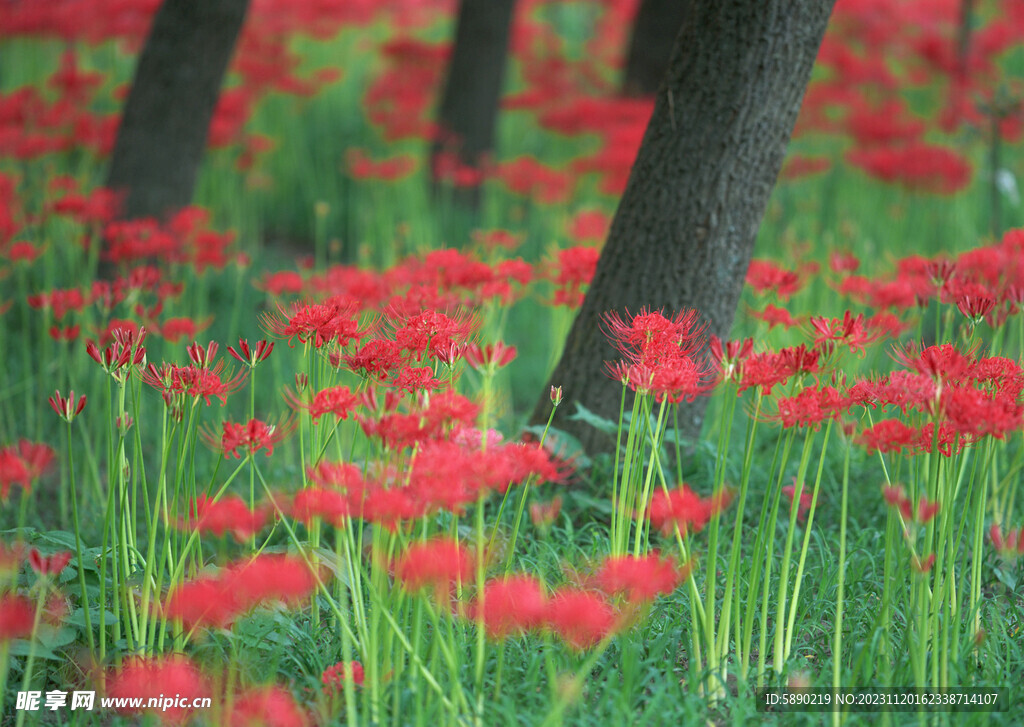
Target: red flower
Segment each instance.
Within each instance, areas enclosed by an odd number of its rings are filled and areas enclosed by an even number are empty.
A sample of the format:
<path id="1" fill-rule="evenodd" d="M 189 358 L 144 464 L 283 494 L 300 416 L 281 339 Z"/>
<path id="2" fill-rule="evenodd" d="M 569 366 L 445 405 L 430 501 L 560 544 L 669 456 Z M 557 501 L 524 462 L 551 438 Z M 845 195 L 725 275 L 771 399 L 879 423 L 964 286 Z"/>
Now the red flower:
<path id="1" fill-rule="evenodd" d="M 350 675 L 355 686 L 363 686 L 365 679 L 364 666 L 358 661 L 352 661 L 347 664 L 343 662 L 338 662 L 324 670 L 321 678 L 325 691 L 337 694 L 343 692 L 345 679 Z"/>
<path id="2" fill-rule="evenodd" d="M 28 559 L 30 565 L 34 571 L 43 576 L 59 574 L 67 566 L 71 559 L 72 555 L 71 551 L 56 553 L 44 557 L 37 548 L 32 548 L 29 553 Z"/>
<path id="3" fill-rule="evenodd" d="M 196 699 L 211 698 L 211 689 L 207 680 L 193 663 L 182 655 L 155 658 L 129 657 L 120 668 L 112 673 L 107 682 L 107 697 L 122 700 L 121 704 L 131 704 L 141 699 L 141 705 L 148 705 L 151 699 L 157 707 L 121 707 L 117 710 L 124 713 L 150 712 L 158 716 L 160 720 L 172 724 L 182 724 L 191 717 L 193 709 L 164 705 L 162 699 L 175 699 L 174 695 L 188 696 L 190 705 Z"/>
<path id="4" fill-rule="evenodd" d="M 807 387 L 794 397 L 781 397 L 777 402 L 778 414 L 770 418 L 780 421 L 784 428 L 799 426 L 817 425 L 826 419 L 835 419 L 850 407 L 850 400 L 831 386 Z"/>
<path id="5" fill-rule="evenodd" d="M 0 596 L 0 643 L 15 639 L 26 639 L 31 637 L 34 620 L 34 607 L 29 599 L 16 593 L 9 592 Z"/>
<path id="6" fill-rule="evenodd" d="M 864 352 L 865 346 L 877 337 L 866 329 L 863 313 L 854 317 L 850 311 L 846 311 L 843 320 L 812 316 L 809 321 L 815 333 L 814 343 L 817 347 L 826 344 L 846 344 L 852 352 Z"/>
<path id="7" fill-rule="evenodd" d="M 232 708 L 226 723 L 231 727 L 264 727 L 269 724 L 278 727 L 305 727 L 310 724 L 309 718 L 288 691 L 278 686 L 249 688 L 235 696 Z"/>
<path id="8" fill-rule="evenodd" d="M 244 542 L 262 529 L 266 521 L 267 513 L 259 508 L 254 512 L 250 510 L 243 499 L 236 495 L 226 495 L 215 501 L 205 495 L 200 495 L 191 503 L 189 520 L 183 527 L 195 529 L 202 533 L 209 533 L 221 538 L 229 531 L 238 542 Z"/>
<path id="9" fill-rule="evenodd" d="M 541 585 L 533 576 L 519 575 L 488 581 L 484 587 L 483 610 L 482 617 L 478 611 L 479 605 L 477 601 L 470 605 L 468 616 L 472 619 L 482 618 L 486 631 L 492 638 L 500 640 L 514 634 L 519 634 L 543 624 L 546 612 L 546 599 Z"/>
<path id="10" fill-rule="evenodd" d="M 748 308 L 749 313 L 754 319 L 763 321 L 768 324 L 768 329 L 771 330 L 777 325 L 782 325 L 786 330 L 799 324 L 798 322 L 787 309 L 782 308 L 771 303 L 767 303 L 763 310 L 759 311 L 752 308 Z"/>
<path id="11" fill-rule="evenodd" d="M 680 570 L 671 558 L 662 558 L 656 551 L 644 556 L 636 557 L 628 555 L 607 557 L 595 576 L 596 585 L 603 591 L 611 595 L 622 593 L 631 603 L 640 603 L 654 600 L 658 595 L 671 593 L 688 574 L 688 567 Z"/>
<path id="12" fill-rule="evenodd" d="M 573 649 L 580 650 L 591 648 L 616 631 L 619 620 L 614 610 L 603 597 L 596 593 L 569 588 L 562 588 L 555 592 L 547 604 L 545 611 L 545 621 L 548 627 Z"/>
<path id="13" fill-rule="evenodd" d="M 668 533 L 673 525 L 678 526 L 681 532 L 685 533 L 690 529 L 698 532 L 709 522 L 710 518 L 728 504 L 730 496 L 723 492 L 708 498 L 701 498 L 690 489 L 688 485 L 684 484 L 678 488 L 667 492 L 655 491 L 647 512 L 647 516 L 652 526 Z"/>
<path id="14" fill-rule="evenodd" d="M 900 452 L 905 449 L 913 449 L 918 434 L 916 429 L 896 419 L 885 419 L 877 422 L 870 428 L 861 433 L 859 441 L 867 450 L 870 455 L 876 452 Z"/>
<path id="15" fill-rule="evenodd" d="M 214 434 L 204 428 L 201 432 L 203 438 L 210 446 L 223 452 L 225 458 L 233 455 L 237 458 L 241 458 L 241 452 L 251 456 L 262 449 L 266 450 L 267 457 L 271 455 L 275 446 L 290 434 L 294 427 L 294 422 L 290 420 L 280 425 L 269 424 L 253 418 L 246 424 L 227 422 L 222 423 L 222 434 L 218 442 Z"/>
<path id="16" fill-rule="evenodd" d="M 274 342 L 269 342 L 265 340 L 259 340 L 254 348 L 250 348 L 247 340 L 239 338 L 239 347 L 236 351 L 235 347 L 229 346 L 227 350 L 230 355 L 240 362 L 252 368 L 261 362 L 267 359 L 272 352 L 274 347 Z"/>
<path id="17" fill-rule="evenodd" d="M 813 500 L 812 494 L 803 488 L 801 492 L 797 517 L 801 520 L 805 519 Z M 796 492 L 796 484 L 783 487 L 783 493 L 787 496 L 790 501 L 792 509 Z"/>
<path id="18" fill-rule="evenodd" d="M 769 260 L 753 259 L 750 263 L 746 277 L 746 284 L 759 293 L 774 291 L 780 301 L 785 301 L 801 287 L 801 280 L 797 273 L 783 269 Z"/>
<path id="19" fill-rule="evenodd" d="M 315 487 L 310 487 L 295 494 L 291 504 L 291 517 L 308 525 L 315 519 L 321 519 L 336 526 L 340 527 L 350 512 L 349 502 L 345 495 L 338 491 Z"/>
<path id="20" fill-rule="evenodd" d="M 396 579 L 402 582 L 407 589 L 413 591 L 428 587 L 434 588 L 435 592 L 446 593 L 453 584 L 459 581 L 469 581 L 474 571 L 473 558 L 466 548 L 453 540 L 439 538 L 423 542 L 415 543 L 398 559 L 395 568 Z"/>
<path id="21" fill-rule="evenodd" d="M 472 343 L 467 346 L 464 353 L 465 359 L 470 366 L 477 370 L 487 369 L 492 371 L 507 366 L 515 357 L 517 352 L 515 346 L 508 346 L 499 341 L 482 347 L 478 344 Z"/>
<path id="22" fill-rule="evenodd" d="M 352 393 L 347 386 L 335 386 L 318 391 L 307 404 L 295 397 L 290 397 L 294 405 L 308 410 L 314 423 L 318 422 L 321 417 L 326 414 L 333 414 L 339 419 L 347 419 L 350 412 L 357 400 L 356 395 Z"/>

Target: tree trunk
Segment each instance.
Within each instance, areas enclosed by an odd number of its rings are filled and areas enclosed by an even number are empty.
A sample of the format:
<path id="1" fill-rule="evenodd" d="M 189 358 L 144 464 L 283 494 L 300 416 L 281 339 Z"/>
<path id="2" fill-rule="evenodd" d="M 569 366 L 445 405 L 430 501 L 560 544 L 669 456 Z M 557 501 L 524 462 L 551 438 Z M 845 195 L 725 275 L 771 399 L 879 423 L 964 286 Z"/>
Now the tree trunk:
<path id="1" fill-rule="evenodd" d="M 211 121 L 224 77 L 247 11 L 248 0 L 164 0 L 157 13 L 139 59 L 118 132 L 106 186 L 125 193 L 120 215 L 124 219 L 153 217 L 164 219 L 190 204 Z"/>
<path id="2" fill-rule="evenodd" d="M 623 76 L 622 91 L 625 96 L 650 96 L 658 92 L 660 84 L 665 78 L 678 32 L 684 20 L 687 7 L 685 0 L 642 0 L 635 19 Z"/>
<path id="3" fill-rule="evenodd" d="M 494 148 L 495 128 L 504 75 L 515 0 L 461 0 L 453 49 L 438 113 L 438 132 L 430 154 L 435 184 L 442 181 L 445 158 L 456 160 L 463 166 L 479 172 Z M 479 183 L 467 183 L 465 179 L 455 187 L 455 200 L 475 210 L 480 202 Z"/>
<path id="4" fill-rule="evenodd" d="M 604 362 L 620 358 L 604 336 L 599 318 L 607 311 L 638 313 L 643 306 L 672 313 L 683 308 L 698 308 L 711 332 L 725 338 L 730 331 L 761 220 L 783 159 L 834 0 L 689 0 L 665 80 L 589 290 L 567 338 L 564 351 L 549 383 L 563 386 L 564 402 L 558 411 L 557 426 L 578 436 L 586 449 L 594 453 L 613 444 L 593 428 L 565 418 L 575 412 L 574 400 L 604 418 L 617 420 L 622 386 L 605 375 Z M 699 436 L 707 398 L 680 407 L 680 428 L 683 436 Z M 546 422 L 550 407 L 546 387 L 533 415 L 533 422 Z"/>

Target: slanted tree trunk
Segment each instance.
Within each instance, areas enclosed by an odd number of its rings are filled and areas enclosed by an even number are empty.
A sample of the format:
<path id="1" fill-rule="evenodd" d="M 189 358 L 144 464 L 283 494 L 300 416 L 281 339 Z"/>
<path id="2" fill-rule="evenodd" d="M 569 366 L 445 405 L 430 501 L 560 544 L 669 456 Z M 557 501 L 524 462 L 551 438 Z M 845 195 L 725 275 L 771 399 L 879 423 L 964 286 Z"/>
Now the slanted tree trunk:
<path id="1" fill-rule="evenodd" d="M 575 411 L 574 400 L 607 419 L 617 420 L 622 384 L 607 377 L 603 362 L 619 359 L 602 332 L 600 318 L 605 311 L 638 312 L 645 306 L 671 313 L 684 308 L 697 308 L 713 333 L 726 338 L 731 327 L 761 220 L 778 174 L 834 0 L 687 0 L 685 18 L 652 116 L 588 292 L 568 336 L 563 354 L 548 383 L 563 386 L 564 398 L 556 425 L 578 436 L 589 452 L 612 445 L 593 428 L 565 419 Z M 699 436 L 706 398 L 680 409 L 681 435 Z M 533 422 L 545 422 L 551 406 L 545 389 L 533 415 Z"/>
<path id="2" fill-rule="evenodd" d="M 437 118 L 438 133 L 432 148 L 431 161 L 435 183 L 440 183 L 446 157 L 474 170 L 480 170 L 489 155 L 493 152 L 496 122 L 503 83 L 515 0 L 461 0 L 453 48 Z M 479 184 L 464 184 L 457 187 L 455 199 L 467 206 L 476 208 L 480 201 Z"/>
<path id="3" fill-rule="evenodd" d="M 625 96 L 647 96 L 655 94 L 665 77 L 678 32 L 683 22 L 687 6 L 686 0 L 642 0 L 635 19 L 623 76 L 622 91 Z"/>
<path id="4" fill-rule="evenodd" d="M 166 218 L 191 203 L 194 188 L 211 121 L 222 83 L 248 8 L 248 0 L 164 0 L 158 11 L 138 61 L 133 81 L 120 124 L 106 185 L 125 194 L 120 217 L 127 219 L 146 217 Z"/>

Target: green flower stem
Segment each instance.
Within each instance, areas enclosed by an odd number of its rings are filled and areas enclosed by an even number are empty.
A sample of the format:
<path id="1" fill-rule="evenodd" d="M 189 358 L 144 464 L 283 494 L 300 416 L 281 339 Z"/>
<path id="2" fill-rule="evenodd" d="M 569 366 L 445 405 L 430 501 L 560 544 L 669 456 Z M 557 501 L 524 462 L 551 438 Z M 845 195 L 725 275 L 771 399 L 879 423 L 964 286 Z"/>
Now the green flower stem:
<path id="1" fill-rule="evenodd" d="M 753 460 L 754 440 L 763 395 L 758 388 L 753 416 L 749 419 L 747 440 L 736 508 L 733 537 L 730 549 L 729 566 L 727 570 L 722 613 L 720 619 L 718 648 L 720 662 L 727 658 L 728 646 L 727 635 L 729 631 L 735 580 L 740 570 L 741 544 L 746 499 Z M 739 628 L 740 616 L 738 599 L 739 593 L 737 588 L 736 619 Z M 737 639 L 735 646 L 738 650 L 742 643 Z M 734 414 L 734 409 L 730 409 L 730 416 Z M 742 664 L 742 654 L 738 655 Z M 730 395 L 732 391 L 727 391 L 726 396 Z"/>
<path id="2" fill-rule="evenodd" d="M 796 520 L 811 452 L 811 444 L 815 438 L 813 430 L 809 430 L 805 433 L 803 449 L 798 470 L 797 481 L 792 500 L 786 541 L 781 562 L 775 624 L 774 659 L 773 667 L 776 674 L 781 675 L 787 655 L 784 623 L 785 624 L 789 575 L 792 559 L 792 551 L 796 528 Z M 781 496 L 781 486 L 776 493 L 776 499 Z M 777 513 L 778 504 L 774 507 Z"/>
<path id="3" fill-rule="evenodd" d="M 87 637 L 90 655 L 95 654 L 95 644 L 90 609 L 90 602 L 85 580 L 81 532 L 78 505 L 78 494 L 74 471 L 74 463 L 71 442 L 71 421 L 66 421 L 66 437 L 68 468 L 71 491 L 71 501 L 73 525 L 73 529 L 75 536 L 77 570 Z M 0 685 L 0 694 L 3 694 L 2 685 Z"/>
<path id="4" fill-rule="evenodd" d="M 839 560 L 839 568 L 837 588 L 836 611 L 833 644 L 833 678 L 832 685 L 834 690 L 841 689 L 843 610 L 844 604 L 848 513 L 848 499 L 850 460 L 851 446 L 847 441 L 845 452 L 842 485 L 840 512 Z M 842 720 L 842 712 L 838 709 L 834 709 L 832 713 L 833 727 L 839 727 Z"/>
<path id="5" fill-rule="evenodd" d="M 49 576 L 40 576 L 39 589 L 39 594 L 37 598 L 28 654 L 26 660 L 22 682 L 21 691 L 29 691 L 34 663 L 37 643 L 37 635 L 43 609 L 48 591 Z M 17 716 L 16 727 L 22 727 L 27 710 L 19 710 Z"/>
<path id="6" fill-rule="evenodd" d="M 810 540 L 819 494 L 828 442 L 834 420 L 829 420 L 825 430 L 812 496 L 812 501 L 807 513 L 807 519 L 804 529 L 804 535 L 798 563 L 790 606 L 786 637 L 785 658 L 788 659 L 791 652 L 796 615 Z M 795 514 L 799 512 L 800 495 L 795 492 L 792 509 Z"/>
<path id="7" fill-rule="evenodd" d="M 637 514 L 636 518 L 637 522 L 633 555 L 639 557 L 645 532 L 644 523 L 648 502 L 650 498 L 654 472 L 656 464 L 659 460 L 658 453 L 663 429 L 664 419 L 667 403 L 667 397 L 661 403 L 657 421 L 651 443 L 651 453 L 646 472 L 642 491 L 632 508 Z"/>

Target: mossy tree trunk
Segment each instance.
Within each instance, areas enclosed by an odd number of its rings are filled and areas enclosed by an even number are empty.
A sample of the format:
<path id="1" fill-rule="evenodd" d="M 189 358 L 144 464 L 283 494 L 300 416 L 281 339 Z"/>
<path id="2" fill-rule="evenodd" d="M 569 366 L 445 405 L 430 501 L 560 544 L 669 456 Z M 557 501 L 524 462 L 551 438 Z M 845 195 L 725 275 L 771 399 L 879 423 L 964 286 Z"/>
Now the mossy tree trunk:
<path id="1" fill-rule="evenodd" d="M 606 311 L 639 312 L 644 306 L 670 313 L 683 308 L 698 308 L 711 333 L 724 337 L 729 334 L 764 210 L 778 175 L 834 0 L 685 0 L 685 17 L 652 115 L 591 284 L 548 384 L 563 386 L 564 399 L 555 425 L 578 436 L 589 452 L 607 449 L 613 443 L 593 428 L 567 419 L 578 402 L 593 412 L 614 421 L 618 417 L 622 385 L 606 376 L 604 362 L 620 358 L 602 333 L 601 317 Z M 700 399 L 680 411 L 681 435 L 699 436 L 707 399 Z M 532 418 L 535 423 L 546 421 L 550 407 L 546 386 Z"/>

